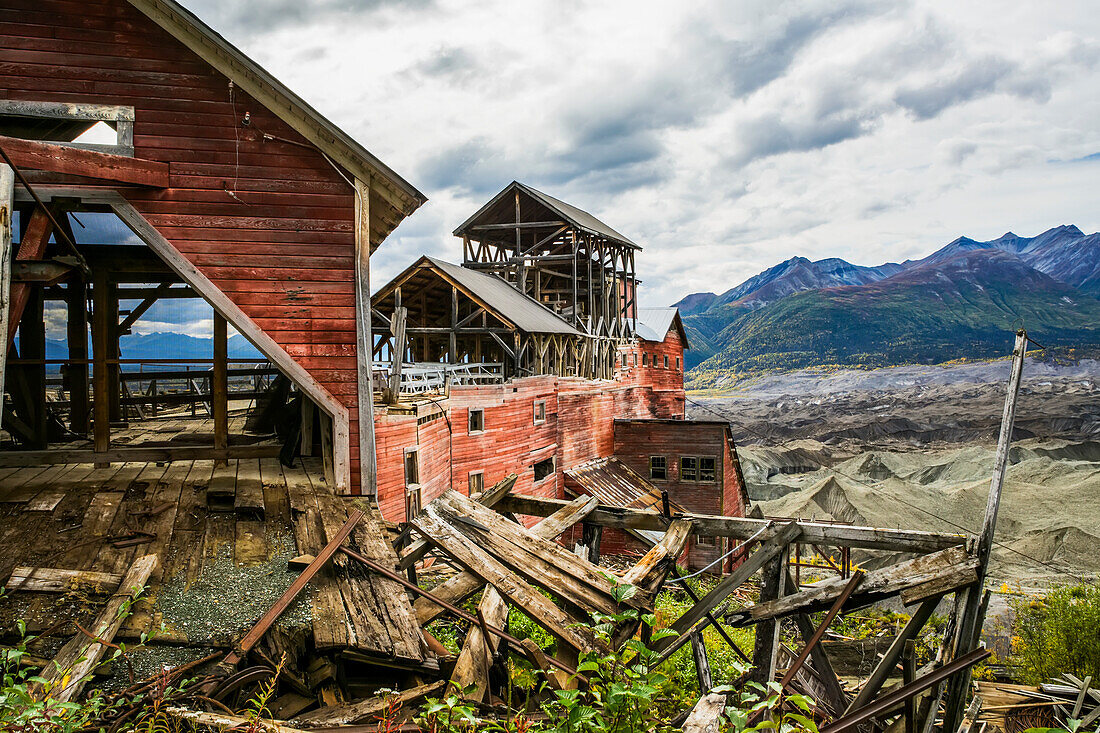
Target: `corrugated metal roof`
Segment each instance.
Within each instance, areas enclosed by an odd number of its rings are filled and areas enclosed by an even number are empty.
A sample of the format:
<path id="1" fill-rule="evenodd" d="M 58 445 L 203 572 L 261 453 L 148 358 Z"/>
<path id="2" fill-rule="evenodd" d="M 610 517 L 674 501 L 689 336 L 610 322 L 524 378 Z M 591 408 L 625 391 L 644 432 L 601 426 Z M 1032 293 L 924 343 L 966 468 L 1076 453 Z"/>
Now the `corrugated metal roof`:
<path id="1" fill-rule="evenodd" d="M 648 341 L 660 342 L 664 340 L 672 326 L 678 309 L 674 307 L 665 308 L 638 308 L 637 325 L 635 331 L 638 337 Z"/>
<path id="2" fill-rule="evenodd" d="M 572 469 L 565 471 L 565 475 L 576 483 L 581 493 L 596 497 L 601 504 L 620 507 L 659 511 L 661 507 L 661 491 L 649 481 L 616 458 L 608 457 L 593 460 Z M 683 509 L 670 501 L 670 510 L 675 513 L 683 513 Z"/>
<path id="3" fill-rule="evenodd" d="M 430 257 L 423 257 L 429 263 L 490 308 L 527 333 L 550 333 L 583 336 L 583 334 L 552 311 L 495 275 L 480 272 Z"/>
<path id="4" fill-rule="evenodd" d="M 639 246 L 626 237 L 587 212 L 524 184 L 516 182 L 517 186 L 555 211 L 568 221 L 579 227 L 601 235 L 605 237 L 635 247 Z"/>

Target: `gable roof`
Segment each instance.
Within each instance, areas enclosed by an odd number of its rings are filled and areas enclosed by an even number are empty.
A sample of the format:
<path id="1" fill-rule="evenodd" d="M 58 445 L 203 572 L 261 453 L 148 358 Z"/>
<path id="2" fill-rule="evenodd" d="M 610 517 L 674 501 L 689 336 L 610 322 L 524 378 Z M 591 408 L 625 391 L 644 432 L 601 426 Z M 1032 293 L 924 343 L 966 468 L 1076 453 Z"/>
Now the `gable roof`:
<path id="1" fill-rule="evenodd" d="M 372 301 L 384 297 L 424 268 L 432 269 L 472 299 L 478 302 L 503 320 L 528 333 L 550 333 L 583 336 L 583 334 L 548 308 L 521 292 L 499 277 L 460 266 L 427 256 L 422 256 L 419 260 L 372 296 Z"/>
<path id="2" fill-rule="evenodd" d="M 683 341 L 685 349 L 689 348 L 685 330 L 680 319 L 678 308 L 672 307 L 665 308 L 639 308 L 635 333 L 641 339 L 654 342 L 663 342 L 669 331 L 675 327 Z"/>
<path id="3" fill-rule="evenodd" d="M 457 236 L 460 236 L 505 197 L 517 190 L 533 199 L 552 211 L 562 219 L 576 228 L 604 237 L 609 240 L 637 249 L 642 248 L 591 214 L 574 206 L 517 181 L 513 181 L 452 232 Z"/>
<path id="4" fill-rule="evenodd" d="M 388 217 L 381 217 L 383 239 L 406 217 L 427 200 L 425 196 L 343 131 L 197 17 L 173 0 L 126 0 L 132 5 L 293 128 L 325 154 L 360 180 L 370 185 L 393 210 Z"/>

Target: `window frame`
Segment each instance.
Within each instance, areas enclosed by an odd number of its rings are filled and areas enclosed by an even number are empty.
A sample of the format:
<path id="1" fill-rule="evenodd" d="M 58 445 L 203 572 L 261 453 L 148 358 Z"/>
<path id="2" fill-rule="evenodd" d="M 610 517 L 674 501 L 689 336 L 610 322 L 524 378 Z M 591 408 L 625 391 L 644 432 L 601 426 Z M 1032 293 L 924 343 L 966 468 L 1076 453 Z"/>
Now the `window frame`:
<path id="1" fill-rule="evenodd" d="M 546 400 L 536 400 L 533 404 L 533 424 L 538 425 L 546 423 Z"/>
<path id="2" fill-rule="evenodd" d="M 468 430 L 468 434 L 473 435 L 485 433 L 485 417 L 483 408 L 470 408 L 468 411 L 468 419 L 467 424 Z M 474 428 L 475 415 L 478 416 L 479 427 Z"/>
<path id="3" fill-rule="evenodd" d="M 536 462 L 532 465 L 534 479 L 534 483 L 539 483 L 556 475 L 556 463 L 555 456 L 551 455 L 549 457 Z M 549 463 L 549 471 L 540 477 L 538 476 L 539 470 L 539 465 L 543 466 L 544 471 L 546 463 Z"/>
<path id="4" fill-rule="evenodd" d="M 663 367 L 668 370 L 670 363 L 669 356 L 667 354 L 663 356 Z"/>
<path id="5" fill-rule="evenodd" d="M 643 352 L 642 357 L 642 367 L 649 367 L 649 356 L 648 352 Z"/>
<path id="6" fill-rule="evenodd" d="M 651 455 L 649 458 L 649 472 L 651 480 L 655 480 L 668 481 L 668 476 L 667 457 L 663 455 Z M 656 475 L 656 471 L 660 471 L 660 476 Z M 660 465 L 656 464 L 659 460 Z"/>
<path id="7" fill-rule="evenodd" d="M 716 483 L 718 480 L 718 465 L 717 458 L 713 456 L 699 456 L 698 472 L 699 478 L 699 483 Z M 704 461 L 709 461 L 711 465 L 710 471 L 712 474 L 710 478 L 706 478 L 704 473 L 706 470 L 703 465 Z"/>
<path id="8" fill-rule="evenodd" d="M 699 458 L 696 456 L 680 456 L 679 463 L 679 480 L 687 482 L 697 482 L 699 473 Z"/>
<path id="9" fill-rule="evenodd" d="M 407 488 L 420 485 L 419 476 L 419 446 L 405 448 L 403 452 L 403 468 L 404 486 Z M 414 480 L 410 481 L 410 456 L 412 456 L 412 465 L 415 476 L 412 476 Z"/>
<path id="10" fill-rule="evenodd" d="M 484 479 L 484 470 L 478 470 L 468 472 L 468 496 L 472 496 L 478 493 L 483 493 L 485 484 Z M 477 480 L 477 486 L 475 489 L 475 477 Z"/>
<path id="11" fill-rule="evenodd" d="M 134 157 L 133 131 L 135 116 L 134 106 L 44 101 L 0 100 L 0 119 L 7 117 L 26 117 L 50 120 L 62 120 L 113 123 L 117 136 L 115 144 L 83 143 L 70 141 L 40 140 L 29 138 L 19 138 L 43 143 L 130 157 Z"/>
<path id="12" fill-rule="evenodd" d="M 405 492 L 405 503 L 406 521 L 410 521 L 418 515 L 423 507 L 422 501 L 423 499 L 422 487 L 419 483 L 414 485 L 407 486 Z"/>

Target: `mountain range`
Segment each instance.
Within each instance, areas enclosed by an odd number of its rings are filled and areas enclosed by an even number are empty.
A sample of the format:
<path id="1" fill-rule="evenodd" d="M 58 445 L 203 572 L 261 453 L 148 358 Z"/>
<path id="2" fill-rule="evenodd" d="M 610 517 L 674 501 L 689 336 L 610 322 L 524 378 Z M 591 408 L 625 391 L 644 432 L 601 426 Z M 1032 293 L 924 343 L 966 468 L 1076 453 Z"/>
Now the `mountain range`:
<path id="1" fill-rule="evenodd" d="M 1065 224 L 1029 238 L 1010 233 L 986 242 L 960 237 L 923 259 L 865 267 L 836 258 L 813 261 L 796 256 L 766 270 L 723 293 L 693 293 L 678 302 L 692 349 L 685 355 L 690 387 L 704 387 L 762 371 L 824 365 L 879 366 L 902 363 L 936 363 L 962 358 L 988 358 L 1009 352 L 1013 331 L 1024 326 L 1036 341 L 1058 348 L 1100 346 L 1100 234 L 1085 235 L 1078 227 Z"/>
<path id="2" fill-rule="evenodd" d="M 213 354 L 213 338 L 200 338 L 173 332 L 158 332 L 149 334 L 128 334 L 120 338 L 120 356 L 125 359 L 167 359 L 171 358 L 184 360 L 211 359 Z M 227 347 L 228 357 L 236 359 L 254 359 L 259 362 L 266 360 L 250 342 L 238 333 L 228 338 Z M 46 338 L 46 359 L 64 359 L 67 355 L 67 346 L 64 340 Z"/>

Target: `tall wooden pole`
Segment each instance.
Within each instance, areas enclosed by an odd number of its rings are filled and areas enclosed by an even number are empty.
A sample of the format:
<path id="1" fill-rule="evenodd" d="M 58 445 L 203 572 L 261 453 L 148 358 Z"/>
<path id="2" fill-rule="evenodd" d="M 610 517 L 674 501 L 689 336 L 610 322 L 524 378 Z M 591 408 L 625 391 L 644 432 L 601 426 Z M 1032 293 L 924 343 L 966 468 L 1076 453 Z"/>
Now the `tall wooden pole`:
<path id="1" fill-rule="evenodd" d="M 956 656 L 967 653 L 977 646 L 984 621 L 981 589 L 986 577 L 993 541 L 1006 471 L 1027 343 L 1026 331 L 1021 329 L 1016 335 L 1011 372 L 1005 402 L 992 479 L 982 529 L 977 542 L 976 555 L 979 561 L 978 580 L 969 590 L 960 623 Z M 959 727 L 966 705 L 966 698 L 971 674 L 968 670 L 951 679 L 948 684 L 948 692 L 943 731 L 954 731 Z"/>
<path id="2" fill-rule="evenodd" d="M 214 450 L 224 450 L 228 448 L 228 381 L 227 368 L 228 350 L 227 346 L 228 336 L 227 320 L 215 310 L 213 321 L 213 363 L 211 393 L 214 428 Z M 227 465 L 226 459 L 217 459 L 216 465 Z"/>
<path id="3" fill-rule="evenodd" d="M 11 269 L 13 239 L 14 171 L 5 164 L 0 164 L 0 335 L 7 335 L 10 303 Z M 7 357 L 9 341 L 5 338 L 0 338 L 0 400 L 3 399 Z"/>
<path id="4" fill-rule="evenodd" d="M 107 270 L 96 267 L 93 271 L 93 312 L 92 335 L 93 357 L 93 410 L 94 450 L 98 453 L 104 453 L 108 451 L 110 443 L 110 408 L 109 399 L 110 383 L 107 361 L 109 357 L 108 343 L 109 339 L 109 298 L 107 276 Z"/>
<path id="5" fill-rule="evenodd" d="M 375 431 L 373 411 L 373 336 L 371 328 L 370 271 L 371 238 L 370 233 L 370 184 L 357 179 L 354 183 L 355 189 L 356 317 L 357 353 L 357 411 L 360 478 L 360 493 L 373 497 L 377 495 L 377 477 Z"/>
<path id="6" fill-rule="evenodd" d="M 44 317 L 44 299 L 43 286 L 37 284 L 26 287 L 26 298 L 19 329 L 20 339 L 20 353 L 23 358 L 35 362 L 24 366 L 25 381 L 31 413 L 32 422 L 30 426 L 33 436 L 27 447 L 33 450 L 45 450 L 48 446 L 48 415 L 46 399 L 45 330 Z"/>
<path id="7" fill-rule="evenodd" d="M 66 288 L 67 318 L 67 342 L 68 358 L 76 362 L 65 366 L 65 379 L 69 393 L 70 407 L 70 429 L 75 433 L 83 435 L 87 433 L 89 428 L 88 377 L 88 366 L 86 362 L 88 354 L 88 325 L 86 291 L 85 281 L 81 276 L 69 282 Z"/>

